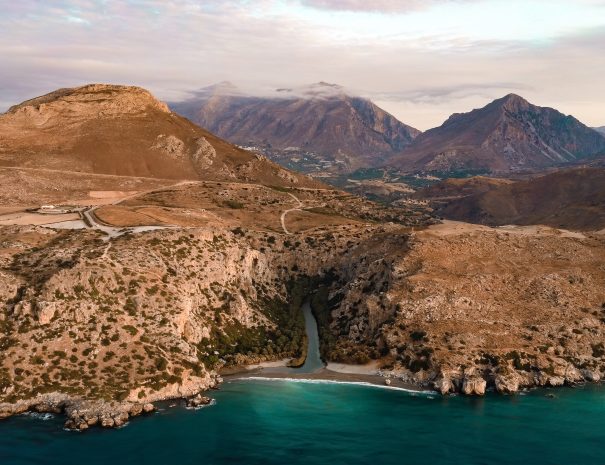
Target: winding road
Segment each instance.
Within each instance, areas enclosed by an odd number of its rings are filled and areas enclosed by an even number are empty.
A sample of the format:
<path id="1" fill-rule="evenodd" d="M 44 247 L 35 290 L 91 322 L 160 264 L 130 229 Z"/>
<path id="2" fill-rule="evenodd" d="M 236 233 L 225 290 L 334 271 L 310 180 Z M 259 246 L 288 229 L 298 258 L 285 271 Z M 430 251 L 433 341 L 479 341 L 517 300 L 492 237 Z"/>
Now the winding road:
<path id="1" fill-rule="evenodd" d="M 285 233 L 289 235 L 293 233 L 289 232 L 285 224 L 285 219 L 286 215 L 290 212 L 297 211 L 301 211 L 303 206 L 303 204 L 298 197 L 291 193 L 287 193 L 298 203 L 297 207 L 286 210 L 282 213 L 280 219 L 281 225 Z"/>

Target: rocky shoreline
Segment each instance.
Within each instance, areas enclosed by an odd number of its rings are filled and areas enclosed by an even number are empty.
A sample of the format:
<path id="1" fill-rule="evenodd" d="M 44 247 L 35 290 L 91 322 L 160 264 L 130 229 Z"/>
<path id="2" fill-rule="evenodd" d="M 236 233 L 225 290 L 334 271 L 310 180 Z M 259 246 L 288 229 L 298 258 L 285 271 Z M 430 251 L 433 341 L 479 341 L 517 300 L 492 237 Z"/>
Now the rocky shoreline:
<path id="1" fill-rule="evenodd" d="M 425 393 L 430 392 L 443 395 L 460 394 L 468 396 L 482 396 L 491 391 L 503 395 L 516 393 L 527 389 L 568 386 L 573 387 L 588 383 L 600 383 L 601 379 L 598 373 L 572 369 L 564 376 L 548 376 L 543 373 L 536 373 L 532 378 L 515 372 L 508 375 L 485 379 L 472 370 L 460 372 L 442 372 L 436 381 L 426 381 L 412 380 L 405 374 L 379 370 L 374 373 L 350 373 L 335 371 L 325 368 L 315 373 L 300 373 L 269 371 L 262 368 L 250 369 L 243 367 L 232 367 L 223 377 L 217 376 L 216 382 L 210 389 L 216 389 L 224 381 L 235 381 L 245 379 L 268 379 L 311 380 L 348 383 L 363 383 Z M 108 402 L 100 400 L 86 400 L 59 393 L 49 393 L 32 399 L 19 401 L 15 403 L 0 403 L 0 420 L 29 412 L 42 413 L 63 414 L 66 418 L 64 425 L 66 430 L 83 431 L 92 427 L 119 428 L 125 425 L 132 418 L 153 413 L 157 410 L 153 402 Z M 201 391 L 187 396 L 169 396 L 153 401 L 183 400 L 187 408 L 200 408 L 212 404 L 213 400 Z"/>
<path id="2" fill-rule="evenodd" d="M 136 402 L 132 401 L 115 401 L 93 400 L 80 398 L 61 393 L 49 393 L 25 400 L 20 400 L 14 403 L 0 403 L 0 420 L 28 412 L 62 414 L 67 418 L 64 424 L 65 429 L 79 431 L 83 431 L 95 426 L 106 428 L 118 428 L 124 426 L 131 418 L 152 413 L 157 410 L 154 402 L 173 400 L 185 400 L 187 407 L 196 408 L 210 404 L 212 399 L 201 394 L 208 389 L 216 389 L 222 381 L 221 376 L 216 376 L 211 384 L 201 391 L 184 392 L 176 395 L 156 396 Z"/>

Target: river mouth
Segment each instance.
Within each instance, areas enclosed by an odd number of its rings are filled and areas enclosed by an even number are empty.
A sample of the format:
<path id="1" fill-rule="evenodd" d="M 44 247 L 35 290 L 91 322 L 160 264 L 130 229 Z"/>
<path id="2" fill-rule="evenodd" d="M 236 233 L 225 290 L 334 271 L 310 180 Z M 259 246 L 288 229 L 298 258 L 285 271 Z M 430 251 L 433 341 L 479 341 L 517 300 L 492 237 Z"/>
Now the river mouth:
<path id="1" fill-rule="evenodd" d="M 324 382 L 332 383 L 355 384 L 385 387 L 385 378 L 379 375 L 379 363 L 376 361 L 366 365 L 351 365 L 331 363 L 326 363 L 321 359 L 318 325 L 310 304 L 310 300 L 306 299 L 301 307 L 305 322 L 305 327 L 307 338 L 307 351 L 304 363 L 298 367 L 287 366 L 287 360 L 280 366 L 276 366 L 271 362 L 254 366 L 243 367 L 223 376 L 227 379 L 246 379 L 294 381 L 315 383 Z M 402 381 L 393 377 L 388 385 L 394 389 L 399 389 L 411 392 L 417 392 L 434 393 L 434 391 L 425 389 L 407 382 Z"/>
<path id="2" fill-rule="evenodd" d="M 263 374 L 313 374 L 319 372 L 327 366 L 321 358 L 319 336 L 317 322 L 313 314 L 309 300 L 305 300 L 301 307 L 304 317 L 307 340 L 307 348 L 305 362 L 299 367 L 267 367 L 262 370 Z"/>

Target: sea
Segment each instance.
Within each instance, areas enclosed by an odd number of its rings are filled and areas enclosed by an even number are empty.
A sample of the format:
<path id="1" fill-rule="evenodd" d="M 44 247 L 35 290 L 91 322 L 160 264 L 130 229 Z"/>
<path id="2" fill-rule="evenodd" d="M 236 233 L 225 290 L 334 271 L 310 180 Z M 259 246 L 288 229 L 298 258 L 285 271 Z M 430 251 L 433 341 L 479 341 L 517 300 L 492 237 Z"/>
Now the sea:
<path id="1" fill-rule="evenodd" d="M 445 397 L 428 393 L 418 393 L 378 386 L 317 381 L 266 379 L 228 380 L 218 391 L 210 393 L 216 399 L 212 405 L 196 410 L 187 410 L 183 403 L 161 404 L 157 413 L 135 419 L 119 430 L 93 428 L 84 432 L 64 431 L 62 416 L 33 414 L 17 416 L 0 422 L 0 465 L 43 464 L 80 465 L 134 464 L 161 465 L 240 464 L 252 465 L 289 464 L 322 465 L 355 464 L 605 464 L 605 388 L 593 385 L 575 388 L 541 389 L 509 396 L 489 393 L 480 399 L 461 396 Z"/>

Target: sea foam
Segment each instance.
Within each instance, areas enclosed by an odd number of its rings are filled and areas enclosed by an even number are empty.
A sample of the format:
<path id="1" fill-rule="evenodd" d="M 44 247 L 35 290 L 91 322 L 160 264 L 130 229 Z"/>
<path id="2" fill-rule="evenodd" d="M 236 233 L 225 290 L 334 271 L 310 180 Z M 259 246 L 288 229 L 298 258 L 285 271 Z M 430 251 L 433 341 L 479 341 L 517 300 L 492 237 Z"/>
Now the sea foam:
<path id="1" fill-rule="evenodd" d="M 411 395 L 420 395 L 425 396 L 428 398 L 434 398 L 436 392 L 430 391 L 423 391 L 393 386 L 381 385 L 360 381 L 345 381 L 321 379 L 297 378 L 290 378 L 286 377 L 282 378 L 273 377 L 249 376 L 250 377 L 240 378 L 237 381 L 249 380 L 274 381 L 314 384 L 338 384 L 351 385 L 390 390 L 405 392 Z"/>

